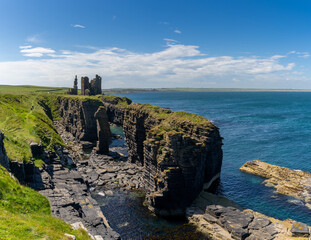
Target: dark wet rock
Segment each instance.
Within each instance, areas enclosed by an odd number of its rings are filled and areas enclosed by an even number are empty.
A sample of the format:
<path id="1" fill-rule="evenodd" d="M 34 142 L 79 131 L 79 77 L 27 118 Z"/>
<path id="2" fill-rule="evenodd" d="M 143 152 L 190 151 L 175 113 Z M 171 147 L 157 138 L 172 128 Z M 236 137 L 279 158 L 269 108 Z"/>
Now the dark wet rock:
<path id="1" fill-rule="evenodd" d="M 218 221 L 219 220 L 215 217 L 209 214 L 204 214 L 203 216 L 205 220 L 211 223 L 217 223 Z"/>
<path id="2" fill-rule="evenodd" d="M 84 151 L 92 149 L 94 147 L 94 143 L 86 141 L 83 141 L 81 142 L 82 148 Z"/>
<path id="3" fill-rule="evenodd" d="M 251 224 L 249 226 L 250 229 L 258 230 L 269 225 L 272 222 L 269 219 L 265 218 L 255 218 Z"/>
<path id="4" fill-rule="evenodd" d="M 278 232 L 277 228 L 276 228 L 275 224 L 271 224 L 267 226 L 262 229 L 261 231 L 266 232 L 272 236 L 276 235 Z"/>
<path id="5" fill-rule="evenodd" d="M 252 221 L 254 217 L 253 215 L 249 213 L 241 212 L 240 210 L 236 209 L 229 208 L 225 208 L 226 210 L 221 215 L 221 223 L 226 226 L 226 224 L 237 224 L 241 226 L 243 228 L 247 228 L 248 226 Z"/>
<path id="6" fill-rule="evenodd" d="M 224 225 L 224 226 L 231 234 L 234 239 L 244 239 L 249 236 L 249 234 L 248 229 L 243 228 L 243 226 L 241 224 L 237 223 L 232 223 L 226 222 Z"/>
<path id="7" fill-rule="evenodd" d="M 91 183 L 95 182 L 97 180 L 99 176 L 99 174 L 94 171 L 93 171 L 89 173 L 88 174 L 88 181 Z"/>
<path id="8" fill-rule="evenodd" d="M 24 164 L 17 161 L 11 161 L 10 163 L 10 167 L 11 171 L 14 175 L 19 181 L 19 182 L 23 184 L 25 180 L 25 177 Z"/>
<path id="9" fill-rule="evenodd" d="M 245 239 L 248 240 L 270 240 L 275 239 L 273 238 L 275 237 L 270 234 L 266 232 L 258 231 L 254 231 L 256 232 L 252 232 L 250 236 Z"/>
<path id="10" fill-rule="evenodd" d="M 308 237 L 310 233 L 309 234 L 309 229 L 307 225 L 303 223 L 299 222 L 294 222 L 292 225 L 291 230 L 290 230 L 292 234 L 292 236 L 297 237 Z"/>
<path id="11" fill-rule="evenodd" d="M 32 153 L 32 156 L 35 158 L 39 158 L 43 155 L 44 151 L 42 145 L 37 143 L 34 143 L 34 142 L 30 144 L 30 148 Z"/>

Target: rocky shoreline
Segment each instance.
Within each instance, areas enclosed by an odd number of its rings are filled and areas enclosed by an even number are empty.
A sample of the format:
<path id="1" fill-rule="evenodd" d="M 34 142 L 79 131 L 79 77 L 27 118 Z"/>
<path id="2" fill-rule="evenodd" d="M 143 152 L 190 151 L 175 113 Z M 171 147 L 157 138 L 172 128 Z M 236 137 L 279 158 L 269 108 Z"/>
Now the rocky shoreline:
<path id="1" fill-rule="evenodd" d="M 306 207 L 311 208 L 311 173 L 304 172 L 299 170 L 294 170 L 266 163 L 262 161 L 258 160 L 253 160 L 245 163 L 240 169 L 242 171 L 247 173 L 252 174 L 265 178 L 264 184 L 269 187 L 274 187 L 277 193 L 295 197 L 302 200 Z"/>
<path id="2" fill-rule="evenodd" d="M 214 195 L 203 191 L 191 206 L 187 210 L 187 217 L 190 223 L 192 223 L 198 227 L 198 230 L 202 232 L 214 240 L 277 240 L 292 240 L 296 239 L 303 240 L 309 240 L 311 228 L 305 224 L 289 219 L 283 221 L 269 217 L 249 209 L 244 209 L 232 201 L 220 196 Z"/>

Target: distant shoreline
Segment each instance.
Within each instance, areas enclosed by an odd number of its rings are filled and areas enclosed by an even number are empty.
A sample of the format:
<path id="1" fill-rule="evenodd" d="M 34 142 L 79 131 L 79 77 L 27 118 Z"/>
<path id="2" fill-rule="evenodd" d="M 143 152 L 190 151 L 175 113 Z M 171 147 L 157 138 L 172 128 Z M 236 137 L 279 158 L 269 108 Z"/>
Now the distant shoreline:
<path id="1" fill-rule="evenodd" d="M 110 89 L 102 89 L 104 94 L 116 94 L 133 93 L 156 92 L 311 92 L 311 89 L 272 89 L 250 88 L 114 88 Z M 0 94 L 6 94 L 6 93 L 10 94 L 31 93 L 44 93 L 42 92 L 51 93 L 57 93 L 62 94 L 66 93 L 69 88 L 67 87 L 53 87 L 43 86 L 21 85 L 0 85 Z"/>
<path id="2" fill-rule="evenodd" d="M 152 92 L 311 92 L 311 90 L 309 89 L 261 89 L 241 88 L 117 88 L 113 89 L 103 89 L 103 92 L 108 94 L 111 93 L 133 93 Z"/>

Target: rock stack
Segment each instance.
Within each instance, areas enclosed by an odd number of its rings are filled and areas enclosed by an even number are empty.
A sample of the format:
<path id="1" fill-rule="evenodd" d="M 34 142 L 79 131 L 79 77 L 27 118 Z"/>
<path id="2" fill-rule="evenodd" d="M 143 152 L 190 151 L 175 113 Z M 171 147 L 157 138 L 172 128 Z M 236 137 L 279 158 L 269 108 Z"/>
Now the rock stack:
<path id="1" fill-rule="evenodd" d="M 106 110 L 104 106 L 100 106 L 94 115 L 95 118 L 97 123 L 97 134 L 98 138 L 97 145 L 97 153 L 102 154 L 108 154 L 109 152 L 109 145 L 111 142 L 111 133 Z"/>

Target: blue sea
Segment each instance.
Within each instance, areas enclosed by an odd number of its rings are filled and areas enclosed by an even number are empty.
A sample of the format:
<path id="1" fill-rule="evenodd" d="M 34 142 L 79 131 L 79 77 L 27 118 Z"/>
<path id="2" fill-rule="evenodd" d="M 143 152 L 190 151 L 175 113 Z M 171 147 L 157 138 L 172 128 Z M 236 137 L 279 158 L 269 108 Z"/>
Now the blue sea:
<path id="1" fill-rule="evenodd" d="M 246 161 L 258 159 L 273 164 L 294 169 L 299 169 L 305 171 L 311 171 L 311 92 L 306 92 L 146 92 L 142 93 L 118 94 L 120 96 L 125 96 L 139 103 L 147 103 L 169 108 L 174 111 L 183 111 L 201 115 L 213 121 L 220 129 L 220 133 L 224 138 L 223 153 L 224 151 L 220 190 L 221 194 L 235 201 L 243 207 L 252 209 L 282 220 L 289 218 L 311 225 L 311 210 L 307 208 L 298 200 L 275 193 L 274 189 L 264 186 L 262 178 L 243 173 L 239 169 Z"/>

